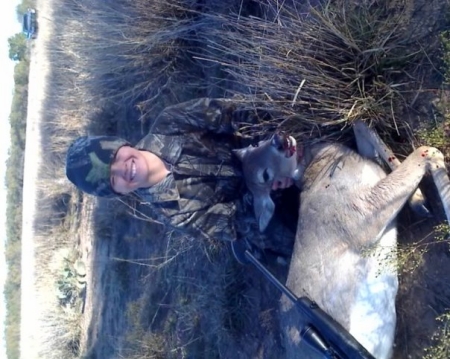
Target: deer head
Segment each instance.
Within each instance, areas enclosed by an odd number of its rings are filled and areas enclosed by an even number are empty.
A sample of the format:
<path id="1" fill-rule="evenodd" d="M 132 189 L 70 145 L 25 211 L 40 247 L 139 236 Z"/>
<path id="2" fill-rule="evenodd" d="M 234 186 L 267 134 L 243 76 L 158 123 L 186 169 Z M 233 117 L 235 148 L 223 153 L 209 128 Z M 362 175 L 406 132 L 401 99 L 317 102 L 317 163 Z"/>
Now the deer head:
<path id="1" fill-rule="evenodd" d="M 248 146 L 242 149 L 233 150 L 242 163 L 243 171 L 247 187 L 251 192 L 253 196 L 253 205 L 256 218 L 258 222 L 260 231 L 264 231 L 273 215 L 275 206 L 270 196 L 273 183 L 279 179 L 288 177 L 292 178 L 296 177 L 297 162 L 296 149 L 296 141 L 293 137 L 277 131 L 269 140 L 260 141 L 257 145 Z"/>

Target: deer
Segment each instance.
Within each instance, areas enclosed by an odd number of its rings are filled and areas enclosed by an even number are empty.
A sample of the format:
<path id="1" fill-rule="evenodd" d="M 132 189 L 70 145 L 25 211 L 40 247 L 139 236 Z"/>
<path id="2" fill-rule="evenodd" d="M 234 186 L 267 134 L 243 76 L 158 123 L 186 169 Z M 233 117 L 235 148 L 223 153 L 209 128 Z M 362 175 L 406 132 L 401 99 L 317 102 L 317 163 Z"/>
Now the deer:
<path id="1" fill-rule="evenodd" d="M 401 163 L 391 150 L 365 122 L 358 120 L 352 124 L 356 142 L 357 151 L 340 143 L 322 142 L 306 146 L 297 143 L 294 137 L 278 131 L 270 139 L 261 141 L 255 146 L 233 150 L 241 162 L 246 185 L 253 196 L 253 207 L 260 231 L 264 231 L 270 223 L 274 210 L 274 204 L 270 196 L 273 183 L 287 177 L 294 179 L 300 190 L 300 205 L 295 242 L 287 275 L 286 286 L 298 297 L 307 296 L 341 325 L 375 358 L 387 359 L 392 357 L 396 324 L 395 300 L 398 289 L 398 276 L 396 264 L 397 231 L 396 217 L 407 202 L 419 212 L 423 212 L 425 200 L 418 186 L 426 173 L 431 173 L 440 197 L 447 220 L 450 220 L 450 185 L 443 154 L 436 148 L 425 146 L 418 147 Z M 319 358 L 323 357 L 303 343 L 300 329 L 306 321 L 284 294 L 280 299 L 279 316 L 286 358 Z M 391 172 L 387 173 L 380 164 L 380 158 L 386 163 Z"/>

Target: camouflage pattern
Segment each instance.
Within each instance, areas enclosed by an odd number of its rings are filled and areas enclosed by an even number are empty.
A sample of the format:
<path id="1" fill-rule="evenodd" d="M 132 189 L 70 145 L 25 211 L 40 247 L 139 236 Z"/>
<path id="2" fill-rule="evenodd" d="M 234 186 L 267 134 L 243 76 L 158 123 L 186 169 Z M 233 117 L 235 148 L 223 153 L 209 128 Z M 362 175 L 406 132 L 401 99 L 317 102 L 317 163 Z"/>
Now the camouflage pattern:
<path id="1" fill-rule="evenodd" d="M 195 238 L 210 240 L 230 241 L 244 237 L 260 248 L 273 248 L 280 252 L 290 252 L 293 240 L 293 233 L 283 231 L 276 223 L 270 226 L 276 229 L 278 239 L 260 233 L 249 201 L 243 201 L 243 197 L 246 192 L 239 161 L 232 153 L 231 149 L 242 147 L 241 139 L 234 135 L 242 119 L 242 115 L 231 100 L 214 100 L 203 98 L 167 108 L 156 119 L 148 135 L 139 142 L 136 147 L 154 153 L 166 162 L 171 169 L 171 173 L 161 182 L 147 189 L 139 189 L 136 193 L 143 203 L 151 206 L 156 214 L 158 220 L 176 229 L 182 229 Z"/>
<path id="2" fill-rule="evenodd" d="M 125 145 L 129 145 L 128 142 L 120 138 L 112 136 L 84 136 L 78 138 L 68 149 L 66 160 L 66 175 L 70 181 L 76 185 L 80 189 L 89 194 L 102 197 L 112 197 L 119 195 L 113 191 L 110 182 L 110 165 L 118 149 Z"/>

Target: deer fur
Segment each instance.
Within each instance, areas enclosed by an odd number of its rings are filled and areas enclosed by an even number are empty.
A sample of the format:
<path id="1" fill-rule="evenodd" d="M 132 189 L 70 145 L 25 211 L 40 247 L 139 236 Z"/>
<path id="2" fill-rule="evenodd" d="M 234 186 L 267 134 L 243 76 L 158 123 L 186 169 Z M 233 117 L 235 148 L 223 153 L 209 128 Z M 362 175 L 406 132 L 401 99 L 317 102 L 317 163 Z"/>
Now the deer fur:
<path id="1" fill-rule="evenodd" d="M 288 176 L 295 178 L 301 190 L 299 216 L 295 242 L 286 285 L 299 297 L 306 295 L 347 329 L 373 356 L 379 359 L 392 358 L 396 321 L 395 300 L 398 288 L 396 254 L 397 237 L 396 228 L 396 216 L 409 199 L 413 198 L 418 208 L 422 207 L 423 197 L 416 191 L 419 183 L 427 171 L 431 172 L 437 186 L 448 220 L 450 211 L 450 184 L 445 167 L 443 154 L 435 148 L 423 146 L 417 149 L 401 164 L 374 132 L 359 120 L 353 125 L 358 147 L 358 152 L 338 143 L 322 143 L 303 148 L 296 145 L 294 139 L 282 134 L 276 134 L 269 140 L 260 142 L 257 147 L 249 147 L 234 151 L 242 162 L 246 183 L 254 198 L 254 211 L 262 231 L 268 226 L 274 209 L 270 194 L 273 181 Z M 287 358 L 320 358 L 301 342 L 300 331 L 306 322 L 292 303 L 283 295 L 280 304 L 280 321 L 282 328 Z M 379 156 L 385 160 L 393 171 L 388 175 L 374 159 Z M 298 149 L 293 152 L 292 145 Z"/>

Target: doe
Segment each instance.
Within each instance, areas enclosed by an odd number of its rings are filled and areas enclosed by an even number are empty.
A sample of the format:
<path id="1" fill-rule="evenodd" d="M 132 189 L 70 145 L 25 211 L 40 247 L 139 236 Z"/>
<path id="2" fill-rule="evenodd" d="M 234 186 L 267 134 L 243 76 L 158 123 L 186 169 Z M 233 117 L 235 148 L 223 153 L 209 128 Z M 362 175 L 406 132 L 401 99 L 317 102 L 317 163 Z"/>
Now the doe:
<path id="1" fill-rule="evenodd" d="M 392 358 L 396 322 L 395 299 L 398 288 L 395 253 L 397 244 L 396 219 L 399 212 L 408 200 L 416 208 L 423 209 L 423 198 L 417 186 L 425 174 L 430 171 L 436 184 L 448 221 L 450 213 L 450 183 L 447 173 L 443 154 L 435 148 L 423 146 L 411 153 L 403 163 L 399 162 L 391 151 L 380 139 L 377 134 L 361 121 L 353 123 L 358 152 L 338 143 L 321 143 L 305 147 L 298 145 L 293 137 L 277 132 L 270 140 L 262 141 L 257 145 L 234 151 L 242 162 L 247 186 L 253 195 L 253 206 L 261 232 L 267 227 L 274 211 L 274 205 L 270 195 L 273 182 L 288 177 L 294 178 L 301 189 L 299 216 L 295 242 L 286 285 L 299 297 L 306 295 L 336 320 L 377 359 Z M 300 328 L 306 323 L 292 302 L 283 295 L 280 307 L 280 317 L 287 358 L 317 358 L 317 354 L 301 342 Z M 388 175 L 375 160 L 379 155 L 390 167 L 392 172 Z"/>

